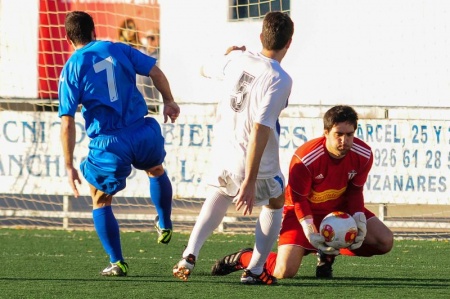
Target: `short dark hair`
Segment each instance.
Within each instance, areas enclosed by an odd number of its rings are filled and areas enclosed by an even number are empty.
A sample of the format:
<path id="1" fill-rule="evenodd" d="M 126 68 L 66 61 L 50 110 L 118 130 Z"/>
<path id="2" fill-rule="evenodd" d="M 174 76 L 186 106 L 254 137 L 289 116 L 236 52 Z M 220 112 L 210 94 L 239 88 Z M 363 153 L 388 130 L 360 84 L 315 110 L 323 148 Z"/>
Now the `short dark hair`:
<path id="1" fill-rule="evenodd" d="M 262 36 L 262 44 L 265 49 L 270 50 L 279 50 L 283 49 L 292 37 L 294 30 L 294 26 L 293 22 L 288 14 L 277 11 L 278 12 L 268 12 L 265 16 L 263 21 Z"/>
<path id="2" fill-rule="evenodd" d="M 358 115 L 356 111 L 352 107 L 343 105 L 339 105 L 331 108 L 326 112 L 323 118 L 324 130 L 330 131 L 338 123 L 346 122 L 353 125 L 356 131 L 358 120 Z"/>
<path id="3" fill-rule="evenodd" d="M 92 17 L 88 13 L 81 11 L 75 11 L 69 12 L 66 16 L 65 23 L 65 27 L 66 33 L 68 37 L 75 45 L 86 44 L 92 41 L 92 32 L 94 29 L 94 22 Z"/>

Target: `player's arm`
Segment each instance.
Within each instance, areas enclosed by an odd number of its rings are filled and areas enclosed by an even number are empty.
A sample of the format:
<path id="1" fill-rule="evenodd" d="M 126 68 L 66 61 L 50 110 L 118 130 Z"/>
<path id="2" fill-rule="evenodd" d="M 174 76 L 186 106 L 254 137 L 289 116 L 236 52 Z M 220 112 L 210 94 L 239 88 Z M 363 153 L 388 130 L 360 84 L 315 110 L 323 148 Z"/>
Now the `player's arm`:
<path id="1" fill-rule="evenodd" d="M 345 196 L 346 197 L 348 212 L 353 215 L 355 213 L 364 211 L 364 196 L 363 192 L 364 186 L 372 166 L 373 162 L 373 154 L 371 153 L 370 157 L 367 162 L 364 166 L 358 173 L 348 184 Z"/>
<path id="2" fill-rule="evenodd" d="M 296 152 L 292 157 L 290 162 L 289 171 L 289 175 L 288 186 L 286 190 L 287 196 L 290 202 L 294 207 L 296 215 L 299 220 L 307 216 L 312 214 L 310 206 L 308 199 L 308 195 L 310 194 L 312 186 L 312 179 L 311 174 L 307 167 L 305 166 L 300 158 Z"/>
<path id="3" fill-rule="evenodd" d="M 306 237 L 312 246 L 327 254 L 336 255 L 340 252 L 332 247 L 326 245 L 324 237 L 319 233 L 317 227 L 315 226 L 311 208 L 308 200 L 308 196 L 311 192 L 312 180 L 311 173 L 296 153 L 292 157 L 289 169 L 289 180 L 288 187 L 286 190 L 287 195 L 294 207 L 294 211 Z"/>
<path id="4" fill-rule="evenodd" d="M 244 215 L 252 213 L 255 199 L 256 181 L 263 153 L 268 141 L 271 128 L 267 126 L 257 123 L 255 123 L 252 129 L 247 149 L 247 153 L 245 171 L 245 177 L 238 194 L 234 200 L 236 206 L 236 210 L 238 210 L 245 205 L 244 211 Z"/>
<path id="5" fill-rule="evenodd" d="M 286 189 L 286 196 L 290 204 L 294 206 L 294 210 L 297 218 L 301 224 L 306 236 L 310 233 L 317 233 L 317 229 L 314 224 L 311 208 L 308 200 L 308 196 L 311 192 L 312 180 L 311 174 L 307 167 L 303 163 L 299 156 L 298 157 L 298 150 L 291 159 L 289 170 L 289 176 L 288 185 Z"/>
<path id="6" fill-rule="evenodd" d="M 77 170 L 73 167 L 73 154 L 75 146 L 76 134 L 76 129 L 75 122 L 73 117 L 68 115 L 62 115 L 61 118 L 61 125 L 60 138 L 62 146 L 65 166 L 68 174 L 69 183 L 74 193 L 75 197 L 79 197 L 79 193 L 75 182 L 81 183 Z"/>
<path id="7" fill-rule="evenodd" d="M 206 62 L 201 65 L 200 70 L 200 75 L 206 78 L 221 80 L 224 78 L 224 70 L 229 62 L 235 57 L 246 50 L 246 46 L 232 46 L 228 47 L 223 55 L 219 56 L 209 57 Z"/>
<path id="8" fill-rule="evenodd" d="M 169 117 L 172 123 L 174 123 L 180 113 L 180 109 L 178 105 L 173 98 L 169 83 L 165 75 L 158 66 L 154 65 L 151 69 L 149 75 L 152 79 L 153 83 L 162 96 L 164 105 L 163 113 L 164 117 L 164 123 L 166 123 Z"/>
<path id="9" fill-rule="evenodd" d="M 238 195 L 235 199 L 237 211 L 245 204 L 247 205 L 244 210 L 244 215 L 251 214 L 255 199 L 255 184 L 259 170 L 261 160 L 272 130 L 274 130 L 278 122 L 278 118 L 282 110 L 286 107 L 292 84 L 290 77 L 286 77 L 282 80 L 273 75 L 269 87 L 265 92 L 264 96 L 261 100 L 258 113 L 255 117 L 255 121 L 250 134 L 247 149 L 245 171 L 245 177 L 240 189 Z"/>
<path id="10" fill-rule="evenodd" d="M 325 239 L 319 232 L 317 228 L 314 223 L 313 216 L 311 215 L 307 215 L 299 220 L 300 224 L 306 237 L 311 245 L 320 250 L 326 254 L 331 255 L 339 255 L 339 250 L 333 247 L 329 246 L 325 244 Z"/>
<path id="11" fill-rule="evenodd" d="M 319 232 L 314 222 L 313 216 L 310 208 L 308 202 L 307 197 L 298 194 L 292 191 L 292 189 L 288 187 L 285 192 L 289 192 L 288 198 L 289 196 L 294 204 L 294 209 L 298 220 L 302 228 L 306 238 L 307 238 L 311 245 L 325 253 L 331 255 L 337 255 L 340 251 L 325 244 L 325 239 Z"/>
<path id="12" fill-rule="evenodd" d="M 362 186 L 357 186 L 355 185 L 351 182 L 350 181 L 347 187 L 345 195 L 347 202 L 348 213 L 352 215 L 357 212 L 361 212 L 364 211 L 364 198 L 363 191 L 364 187 Z"/>
<path id="13" fill-rule="evenodd" d="M 339 250 L 333 247 L 326 245 L 325 239 L 319 232 L 317 228 L 314 223 L 313 215 L 307 215 L 299 220 L 300 224 L 306 237 L 311 245 L 326 254 L 331 255 L 339 255 Z"/>
<path id="14" fill-rule="evenodd" d="M 231 53 L 233 51 L 246 51 L 246 46 L 244 45 L 242 46 L 231 46 L 226 50 L 225 55 L 227 55 Z"/>
<path id="15" fill-rule="evenodd" d="M 165 123 L 170 117 L 172 124 L 179 115 L 180 109 L 173 97 L 169 83 L 165 75 L 162 71 L 156 64 L 156 59 L 144 54 L 138 50 L 126 44 L 120 43 L 116 43 L 116 46 L 122 50 L 125 55 L 129 58 L 131 63 L 132 63 L 137 74 L 149 76 L 152 80 L 154 85 L 161 95 L 163 99 L 164 106 L 163 110 L 164 120 Z"/>
<path id="16" fill-rule="evenodd" d="M 370 157 L 365 166 L 364 167 L 353 180 L 349 182 L 345 195 L 347 200 L 347 204 L 348 210 L 354 219 L 357 225 L 358 229 L 358 234 L 355 240 L 354 244 L 351 245 L 350 248 L 352 250 L 359 248 L 362 244 L 365 238 L 367 231 L 367 221 L 364 212 L 364 197 L 363 190 L 364 186 L 373 163 L 373 154 L 371 153 Z"/>
<path id="17" fill-rule="evenodd" d="M 364 188 L 364 184 L 368 176 L 371 167 L 370 166 L 371 164 L 368 164 L 363 171 L 358 173 L 352 180 L 348 182 L 347 188 L 345 194 L 347 205 L 348 212 L 352 215 L 357 212 L 364 212 L 364 194 L 363 192 Z M 369 162 L 370 163 L 370 159 Z"/>

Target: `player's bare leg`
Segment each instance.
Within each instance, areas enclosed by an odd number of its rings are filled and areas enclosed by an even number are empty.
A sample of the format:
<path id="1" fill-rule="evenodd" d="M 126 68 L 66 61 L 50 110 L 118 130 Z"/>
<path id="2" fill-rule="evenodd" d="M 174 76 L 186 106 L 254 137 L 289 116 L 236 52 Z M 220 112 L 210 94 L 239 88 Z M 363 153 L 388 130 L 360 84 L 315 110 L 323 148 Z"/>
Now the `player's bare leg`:
<path id="1" fill-rule="evenodd" d="M 392 232 L 381 220 L 376 217 L 371 217 L 367 222 L 367 229 L 368 231 L 365 239 L 363 243 L 365 243 L 375 248 L 382 254 L 388 253 L 392 250 L 394 242 L 394 236 Z"/>
<path id="2" fill-rule="evenodd" d="M 278 252 L 276 262 L 276 264 L 273 275 L 277 278 L 283 279 L 284 278 L 291 278 L 295 276 L 299 269 L 305 252 L 304 248 L 299 246 L 289 245 L 282 245 L 278 247 Z"/>

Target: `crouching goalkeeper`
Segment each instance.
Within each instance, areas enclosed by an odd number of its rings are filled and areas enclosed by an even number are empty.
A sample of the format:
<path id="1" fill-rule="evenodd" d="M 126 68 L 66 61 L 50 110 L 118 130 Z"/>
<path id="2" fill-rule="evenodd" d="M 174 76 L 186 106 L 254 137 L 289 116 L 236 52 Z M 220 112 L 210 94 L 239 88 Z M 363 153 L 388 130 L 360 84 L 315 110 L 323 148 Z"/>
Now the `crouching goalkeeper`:
<path id="1" fill-rule="evenodd" d="M 393 233 L 370 211 L 365 208 L 364 203 L 363 187 L 373 163 L 373 153 L 368 145 L 354 136 L 357 127 L 358 115 L 351 106 L 334 106 L 326 112 L 323 118 L 324 130 L 323 136 L 309 141 L 298 148 L 293 155 L 289 169 L 289 181 L 286 190 L 286 197 L 283 221 L 278 243 L 278 253 L 271 252 L 266 261 L 265 266 L 268 273 L 278 278 L 290 278 L 295 276 L 305 255 L 316 252 L 318 259 L 316 274 L 316 278 L 333 278 L 333 272 L 332 266 L 337 255 L 342 254 L 346 255 L 367 257 L 389 253 L 393 246 Z M 357 224 L 358 234 L 354 243 L 346 249 L 337 249 L 326 245 L 322 236 L 317 232 L 323 218 L 329 213 L 334 211 L 342 211 L 352 215 Z M 212 269 L 212 275 L 225 275 L 238 270 L 245 269 L 251 259 L 253 248 L 246 248 L 226 256 L 216 262 Z"/>

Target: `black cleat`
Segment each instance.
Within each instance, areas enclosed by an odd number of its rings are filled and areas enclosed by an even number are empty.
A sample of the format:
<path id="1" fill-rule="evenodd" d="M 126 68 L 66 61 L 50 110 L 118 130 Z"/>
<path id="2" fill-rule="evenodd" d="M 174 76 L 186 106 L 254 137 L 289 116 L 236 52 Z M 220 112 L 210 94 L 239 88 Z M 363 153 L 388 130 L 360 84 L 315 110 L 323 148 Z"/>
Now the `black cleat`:
<path id="1" fill-rule="evenodd" d="M 317 254 L 318 258 L 318 261 L 316 269 L 316 278 L 325 279 L 329 279 L 333 278 L 333 274 L 332 273 L 333 271 L 332 266 L 335 260 L 335 256 L 333 255 L 328 255 L 319 250 Z"/>
<path id="2" fill-rule="evenodd" d="M 240 249 L 239 251 L 226 256 L 221 259 L 216 261 L 211 270 L 211 275 L 214 276 L 222 276 L 230 274 L 230 273 L 244 269 L 243 265 L 240 263 L 240 259 L 243 253 L 247 252 L 251 252 L 254 250 L 251 248 Z"/>
<path id="3" fill-rule="evenodd" d="M 273 276 L 267 273 L 266 269 L 264 268 L 262 273 L 258 275 L 254 274 L 249 270 L 245 268 L 244 272 L 241 277 L 241 283 L 245 284 L 249 284 L 253 285 L 257 284 L 261 285 L 270 285 L 277 284 L 277 279 Z"/>

